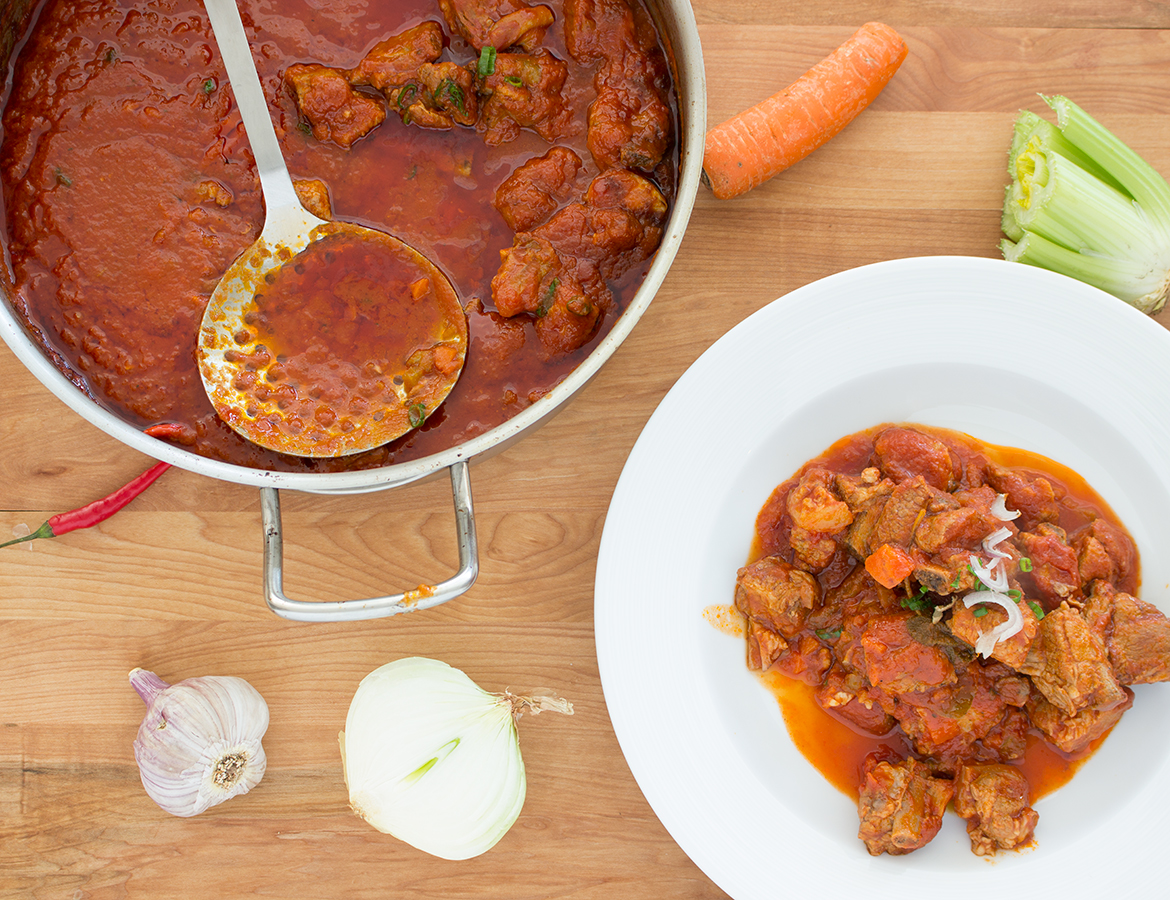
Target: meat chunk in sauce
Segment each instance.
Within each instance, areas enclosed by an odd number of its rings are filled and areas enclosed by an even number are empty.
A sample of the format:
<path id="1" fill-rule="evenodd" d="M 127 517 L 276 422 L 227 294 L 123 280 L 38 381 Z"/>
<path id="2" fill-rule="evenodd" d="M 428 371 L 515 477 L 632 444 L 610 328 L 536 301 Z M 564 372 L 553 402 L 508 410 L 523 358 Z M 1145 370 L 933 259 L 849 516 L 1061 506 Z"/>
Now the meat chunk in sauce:
<path id="1" fill-rule="evenodd" d="M 1133 692 L 1123 687 L 1124 699 L 1116 705 L 1105 709 L 1093 707 L 1084 708 L 1075 714 L 1071 714 L 1046 700 L 1041 694 L 1034 695 L 1030 700 L 1027 707 L 1030 722 L 1045 735 L 1049 742 L 1065 753 L 1076 754 L 1085 751 L 1095 741 L 1108 733 L 1132 705 Z"/>
<path id="2" fill-rule="evenodd" d="M 449 129 L 456 125 L 473 126 L 478 120 L 479 109 L 475 75 L 472 70 L 451 61 L 424 63 L 416 71 L 414 79 L 386 94 L 390 106 L 398 112 L 404 123 L 426 128 Z"/>
<path id="3" fill-rule="evenodd" d="M 789 638 L 795 637 L 803 625 L 808 613 L 819 605 L 821 592 L 820 584 L 812 576 L 777 557 L 766 557 L 738 571 L 736 584 L 735 605 L 746 618 Z"/>
<path id="4" fill-rule="evenodd" d="M 375 45 L 357 65 L 346 73 L 347 80 L 354 86 L 367 85 L 383 93 L 387 93 L 410 82 L 415 77 L 421 65 L 439 60 L 443 50 L 444 38 L 441 26 L 436 22 L 427 21 L 408 29 Z"/>
<path id="5" fill-rule="evenodd" d="M 921 431 L 905 428 L 890 428 L 881 432 L 874 440 L 874 458 L 880 470 L 897 483 L 921 477 L 927 485 L 943 491 L 950 490 L 957 479 L 956 465 L 946 445 L 941 441 Z"/>
<path id="6" fill-rule="evenodd" d="M 954 786 L 951 780 L 934 777 L 927 766 L 916 760 L 887 761 L 871 756 L 866 760 L 863 768 L 858 807 L 860 821 L 859 836 L 871 855 L 902 855 L 923 847 L 935 837 L 941 827 L 943 813 L 953 794 Z"/>
<path id="7" fill-rule="evenodd" d="M 1017 524 L 1022 531 L 1030 531 L 1043 523 L 1058 522 L 1060 514 L 1058 498 L 1052 483 L 1049 479 L 1035 473 L 989 464 L 986 470 L 986 480 L 997 492 L 1005 494 L 1007 507 L 1020 513 Z"/>
<path id="8" fill-rule="evenodd" d="M 1022 551 L 1031 560 L 1031 580 L 1038 595 L 1050 604 L 1055 605 L 1067 600 L 1080 599 L 1082 595 L 1077 554 L 1069 544 L 1064 530 L 1050 523 L 1037 524 L 1035 531 L 1023 531 L 1017 537 Z"/>
<path id="9" fill-rule="evenodd" d="M 1070 542 L 1077 554 L 1078 573 L 1082 587 L 1096 581 L 1128 586 L 1136 568 L 1137 552 L 1132 540 L 1126 533 L 1105 519 L 1096 518 L 1088 525 L 1080 529 L 1071 537 Z"/>
<path id="10" fill-rule="evenodd" d="M 568 134 L 571 126 L 572 113 L 562 93 L 567 75 L 567 68 L 564 62 L 543 49 L 530 54 L 502 53 L 496 54 L 494 70 L 479 82 L 478 89 L 483 99 L 480 119 L 477 127 L 482 131 L 484 142 L 493 146 L 515 140 L 523 129 L 529 129 L 551 143 Z"/>
<path id="11" fill-rule="evenodd" d="M 298 110 L 307 122 L 315 138 L 320 141 L 331 141 L 347 149 L 381 124 L 385 120 L 386 111 L 382 102 L 356 90 L 351 85 L 345 71 L 316 64 L 295 64 L 286 68 L 283 78 L 294 95 Z"/>
<path id="12" fill-rule="evenodd" d="M 570 54 L 577 62 L 587 65 L 599 64 L 594 81 L 597 97 L 589 108 L 587 140 L 589 149 L 600 168 L 619 167 L 651 172 L 662 162 L 672 135 L 671 113 L 665 101 L 665 90 L 669 80 L 668 70 L 648 22 L 623 0 L 568 0 L 565 4 L 565 40 Z"/>
<path id="13" fill-rule="evenodd" d="M 1047 614 L 1040 622 L 1037 637 L 1019 670 L 1030 677 L 1038 690 L 1052 704 L 1070 716 L 1087 709 L 1108 710 L 1125 701 L 1126 695 L 1111 666 L 1103 640 L 1090 628 L 1081 612 L 1063 603 L 1059 608 Z"/>
<path id="14" fill-rule="evenodd" d="M 881 752 L 865 759 L 859 791 L 860 835 L 871 853 L 905 853 L 932 839 L 953 789 L 956 811 L 966 819 L 973 852 L 984 856 L 1028 845 L 1037 821 L 1023 768 L 1011 764 L 1025 757 L 1038 734 L 1061 754 L 1086 755 L 1133 704 L 1132 684 L 1170 680 L 1170 618 L 1135 595 L 1139 566 L 1135 544 L 1089 489 L 1045 473 L 1043 459 L 1034 466 L 1001 466 L 988 448 L 955 433 L 915 426 L 885 426 L 852 436 L 807 464 L 774 491 L 756 521 L 762 558 L 740 570 L 735 603 L 748 620 L 749 664 L 806 680 L 819 706 L 858 733 L 882 737 Z M 1009 622 L 1008 604 L 1015 604 L 1020 624 L 1014 633 L 988 641 Z"/>
<path id="15" fill-rule="evenodd" d="M 955 779 L 954 806 L 956 813 L 966 820 L 972 851 L 979 856 L 993 855 L 999 850 L 1011 850 L 1030 844 L 1039 816 L 1030 806 L 1030 789 L 1026 777 L 1015 766 L 992 764 L 961 767 Z"/>
<path id="16" fill-rule="evenodd" d="M 598 175 L 589 185 L 583 202 L 569 204 L 536 231 L 550 240 L 560 252 L 587 261 L 607 280 L 615 280 L 637 264 L 649 258 L 660 244 L 667 208 L 665 198 L 652 182 L 628 170 L 612 169 Z"/>
<path id="17" fill-rule="evenodd" d="M 565 147 L 554 147 L 542 156 L 532 158 L 521 165 L 500 185 L 495 194 L 494 205 L 513 232 L 527 232 L 548 220 L 561 204 L 569 200 L 576 190 L 577 177 L 583 163 L 577 154 Z"/>
<path id="18" fill-rule="evenodd" d="M 665 201 L 650 182 L 631 172 L 615 171 L 600 174 L 590 185 L 583 202 L 572 202 L 531 232 L 517 233 L 512 247 L 502 252 L 501 267 L 492 281 L 492 297 L 498 311 L 505 316 L 527 313 L 535 316 L 538 337 L 549 352 L 567 352 L 582 345 L 589 338 L 611 300 L 606 280 L 620 277 L 631 265 L 648 257 L 658 245 L 665 214 Z"/>
<path id="19" fill-rule="evenodd" d="M 1087 620 L 1097 625 L 1104 638 L 1110 664 L 1117 679 L 1124 685 L 1152 683 L 1170 680 L 1170 620 L 1156 607 L 1127 593 L 1115 590 L 1109 582 L 1096 582 L 1084 612 Z"/>
<path id="20" fill-rule="evenodd" d="M 941 648 L 923 643 L 912 634 L 909 625 L 915 614 L 908 611 L 874 616 L 868 620 L 860 637 L 860 644 L 864 657 L 864 673 L 871 684 L 889 694 L 927 691 L 955 681 L 957 677 L 953 662 Z"/>
<path id="21" fill-rule="evenodd" d="M 547 30 L 554 20 L 553 11 L 546 5 L 531 6 L 518 0 L 439 0 L 439 6 L 449 27 L 478 51 L 487 45 L 499 51 L 515 47 L 531 52 L 540 46 Z"/>
<path id="22" fill-rule="evenodd" d="M 949 628 L 953 634 L 975 648 L 981 636 L 1006 622 L 1008 617 L 1008 612 L 992 604 L 969 607 L 962 603 L 956 603 L 949 620 Z M 1017 603 L 1023 622 L 1022 630 L 1011 637 L 997 642 L 991 651 L 991 658 L 998 660 L 1015 669 L 1019 669 L 1027 659 L 1030 648 L 1040 628 L 1040 623 L 1033 608 L 1026 602 Z"/>

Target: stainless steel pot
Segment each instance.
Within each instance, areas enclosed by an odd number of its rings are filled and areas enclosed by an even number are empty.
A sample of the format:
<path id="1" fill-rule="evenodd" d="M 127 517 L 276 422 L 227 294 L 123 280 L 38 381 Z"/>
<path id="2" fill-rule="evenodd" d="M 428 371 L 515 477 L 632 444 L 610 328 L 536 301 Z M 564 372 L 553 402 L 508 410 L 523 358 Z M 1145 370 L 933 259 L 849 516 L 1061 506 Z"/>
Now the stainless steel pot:
<path id="1" fill-rule="evenodd" d="M 260 488 L 264 543 L 264 592 L 267 605 L 281 617 L 304 621 L 344 621 L 379 617 L 438 605 L 469 590 L 478 575 L 478 553 L 468 464 L 501 451 L 547 420 L 595 375 L 640 320 L 661 284 L 683 238 L 699 185 L 706 123 L 705 83 L 700 42 L 689 0 L 651 0 L 649 4 L 669 54 L 679 100 L 681 157 L 678 191 L 664 237 L 646 279 L 615 326 L 581 364 L 543 398 L 502 425 L 446 451 L 420 459 L 367 470 L 338 473 L 283 473 L 254 469 L 205 458 L 147 436 L 83 395 L 48 359 L 18 321 L 8 288 L 0 288 L 0 335 L 25 366 L 53 394 L 83 418 L 131 448 L 194 473 Z M 328 602 L 302 601 L 289 598 L 283 590 L 280 489 L 326 494 L 362 493 L 399 487 L 443 474 L 447 469 L 451 481 L 459 552 L 459 570 L 451 577 L 429 588 L 375 598 Z M 32 10 L 28 0 L 0 0 L 0 59 L 7 62 L 18 37 L 23 33 Z"/>

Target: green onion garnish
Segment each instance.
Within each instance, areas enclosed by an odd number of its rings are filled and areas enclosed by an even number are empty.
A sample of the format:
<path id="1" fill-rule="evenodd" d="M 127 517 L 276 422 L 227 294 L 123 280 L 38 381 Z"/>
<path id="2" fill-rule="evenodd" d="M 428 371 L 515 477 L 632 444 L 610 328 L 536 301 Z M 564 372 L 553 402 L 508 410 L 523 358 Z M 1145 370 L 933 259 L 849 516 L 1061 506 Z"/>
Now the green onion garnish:
<path id="1" fill-rule="evenodd" d="M 494 73 L 495 68 L 496 54 L 496 49 L 491 46 L 484 46 L 481 50 L 477 66 L 477 74 L 480 79 L 483 79 Z"/>

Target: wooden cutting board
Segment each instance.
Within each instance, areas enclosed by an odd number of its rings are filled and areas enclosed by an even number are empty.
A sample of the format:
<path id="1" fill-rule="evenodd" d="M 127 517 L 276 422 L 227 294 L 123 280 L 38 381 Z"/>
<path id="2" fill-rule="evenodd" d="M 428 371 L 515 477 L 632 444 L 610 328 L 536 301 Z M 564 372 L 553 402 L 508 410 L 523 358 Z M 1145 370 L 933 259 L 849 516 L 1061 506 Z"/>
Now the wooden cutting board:
<path id="1" fill-rule="evenodd" d="M 683 853 L 659 823 L 628 770 L 607 716 L 594 648 L 592 594 L 596 555 L 610 497 L 626 457 L 657 403 L 690 363 L 730 327 L 780 295 L 825 275 L 867 263 L 914 255 L 996 256 L 1011 120 L 1022 106 L 1041 111 L 1037 93 L 1065 93 L 1096 114 L 1161 171 L 1170 171 L 1170 9 L 1137 0 L 943 4 L 752 0 L 694 0 L 705 56 L 709 120 L 715 123 L 785 86 L 867 20 L 881 18 L 905 35 L 911 56 L 875 104 L 826 148 L 748 196 L 722 203 L 702 191 L 677 260 L 649 312 L 600 375 L 550 424 L 472 470 L 482 575 L 468 595 L 437 609 L 352 626 L 285 623 L 265 610 L 260 591 L 261 534 L 257 491 L 172 470 L 132 506 L 99 528 L 0 552 L 0 896 L 26 898 L 234 898 L 253 894 L 289 898 L 711 898 L 725 896 Z M 460 864 L 437 860 L 370 829 L 348 811 L 336 742 L 359 678 L 385 661 L 411 653 L 442 658 L 490 689 L 549 686 L 575 703 L 575 716 L 527 718 L 519 726 L 530 786 L 524 811 L 512 831 L 489 854 Z M 261 689 L 271 708 L 267 776 L 254 792 L 189 821 L 166 816 L 142 792 L 130 746 L 144 709 L 125 678 L 135 665 L 153 669 L 169 681 L 200 674 L 239 674 Z M 377 595 L 446 576 L 456 563 L 449 485 L 442 479 L 391 492 L 338 498 L 284 495 L 286 589 L 298 597 L 331 600 Z M 70 412 L 0 348 L 0 536 L 101 496 L 150 464 Z"/>

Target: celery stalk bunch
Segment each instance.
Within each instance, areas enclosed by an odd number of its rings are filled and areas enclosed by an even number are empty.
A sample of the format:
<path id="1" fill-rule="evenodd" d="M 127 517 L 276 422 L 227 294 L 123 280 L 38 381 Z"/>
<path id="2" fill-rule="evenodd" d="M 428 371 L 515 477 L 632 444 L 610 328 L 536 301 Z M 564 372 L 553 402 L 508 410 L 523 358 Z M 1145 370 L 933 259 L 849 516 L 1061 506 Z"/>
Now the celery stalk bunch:
<path id="1" fill-rule="evenodd" d="M 1043 97 L 1056 114 L 1056 126 L 1032 112 L 1022 112 L 1015 123 L 1009 163 L 1011 182 L 1006 192 L 1001 227 L 1007 238 L 1000 245 L 1005 259 L 1051 269 L 1103 289 L 1151 316 L 1162 310 L 1170 290 L 1170 186 L 1163 177 L 1097 121 L 1064 96 Z"/>

